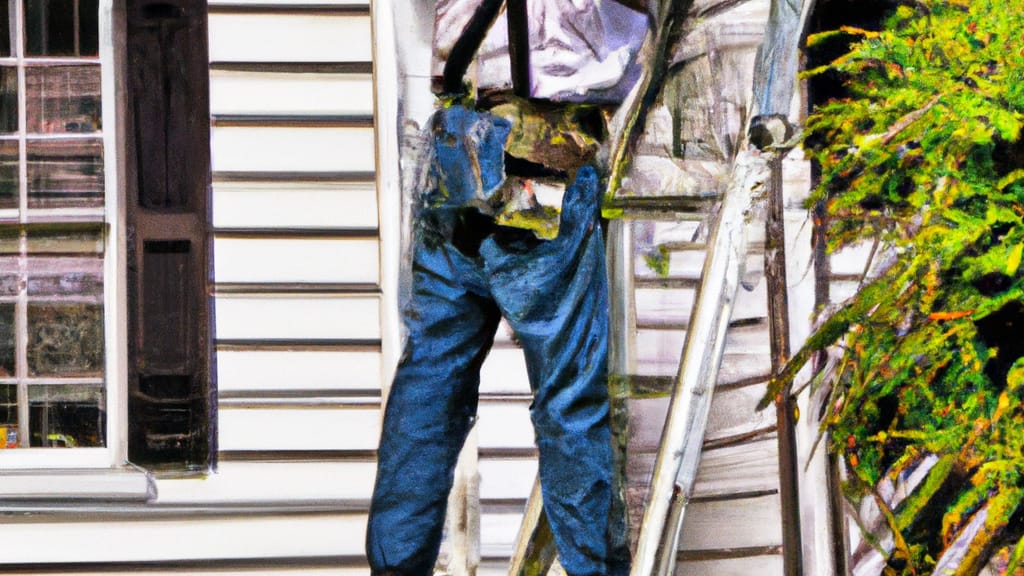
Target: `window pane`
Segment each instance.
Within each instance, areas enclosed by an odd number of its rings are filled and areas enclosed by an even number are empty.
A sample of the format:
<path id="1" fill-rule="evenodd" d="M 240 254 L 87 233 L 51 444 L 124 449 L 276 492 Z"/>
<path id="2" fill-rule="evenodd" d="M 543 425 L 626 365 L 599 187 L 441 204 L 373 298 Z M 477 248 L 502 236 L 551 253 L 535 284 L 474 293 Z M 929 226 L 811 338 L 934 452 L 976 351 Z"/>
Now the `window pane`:
<path id="1" fill-rule="evenodd" d="M 31 297 L 39 296 L 51 298 L 63 298 L 77 302 L 95 304 L 100 302 L 102 297 L 102 260 L 98 258 L 89 259 L 79 258 L 51 258 L 44 260 L 31 260 L 28 283 L 28 292 Z"/>
<path id="2" fill-rule="evenodd" d="M 103 236 L 102 229 L 94 225 L 54 229 L 31 229 L 27 236 L 29 254 L 37 258 L 41 256 L 93 254 L 98 258 L 103 250 Z M 11 242 L 4 240 L 4 235 L 0 232 L 0 252 L 4 252 Z"/>
<path id="3" fill-rule="evenodd" d="M 15 304 L 12 302 L 4 302 L 0 304 L 0 377 L 8 378 L 15 376 Z"/>
<path id="4" fill-rule="evenodd" d="M 19 194 L 18 141 L 4 140 L 0 142 L 0 208 L 17 208 Z"/>
<path id="5" fill-rule="evenodd" d="M 11 45 L 11 24 L 9 8 L 9 1 L 0 1 L 0 57 L 7 57 L 12 56 Z"/>
<path id="6" fill-rule="evenodd" d="M 30 56 L 96 56 L 98 52 L 98 0 L 25 0 L 26 34 L 26 53 Z"/>
<path id="7" fill-rule="evenodd" d="M 0 254 L 4 254 L 0 257 L 0 304 L 14 302 L 20 289 L 20 284 L 19 279 L 20 275 L 18 258 L 10 256 L 12 252 L 16 253 L 16 249 L 18 244 L 18 238 L 0 233 Z M 11 249 L 13 244 L 14 250 Z M 4 376 L 0 373 L 0 377 Z"/>
<path id="8" fill-rule="evenodd" d="M 18 132 L 18 90 L 17 67 L 0 67 L 0 133 L 9 134 Z"/>
<path id="9" fill-rule="evenodd" d="M 29 412 L 30 446 L 35 447 L 90 447 L 103 446 L 105 428 L 104 391 L 102 386 L 65 385 L 29 386 Z"/>
<path id="10" fill-rule="evenodd" d="M 29 301 L 28 310 L 28 367 L 30 376 L 99 377 L 103 376 L 103 322 L 102 305 L 86 303 L 42 303 Z"/>
<path id="11" fill-rule="evenodd" d="M 27 128 L 27 133 L 89 133 L 98 131 L 100 127 L 100 66 L 48 66 L 26 68 Z"/>
<path id="12" fill-rule="evenodd" d="M 29 376 L 98 377 L 103 376 L 103 263 L 99 231 L 33 233 L 29 235 L 30 254 L 34 251 L 45 251 L 48 256 L 31 256 L 27 263 L 28 323 L 27 363 Z"/>
<path id="13" fill-rule="evenodd" d="M 29 208 L 90 207 L 102 207 L 104 184 L 102 140 L 97 139 L 29 141 L 27 149 Z"/>
<path id="14" fill-rule="evenodd" d="M 14 385 L 0 385 L 0 449 L 9 448 L 16 448 L 18 445 L 18 430 L 17 387 Z"/>

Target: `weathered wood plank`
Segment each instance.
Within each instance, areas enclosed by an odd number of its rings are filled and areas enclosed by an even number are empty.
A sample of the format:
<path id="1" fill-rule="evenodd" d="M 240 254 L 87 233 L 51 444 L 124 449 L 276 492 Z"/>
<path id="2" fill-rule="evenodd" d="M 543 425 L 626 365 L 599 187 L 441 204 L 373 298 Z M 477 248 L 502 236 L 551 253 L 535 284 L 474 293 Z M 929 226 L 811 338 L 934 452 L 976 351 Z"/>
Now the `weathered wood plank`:
<path id="1" fill-rule="evenodd" d="M 864 242 L 857 245 L 844 248 L 831 254 L 830 257 L 830 269 L 833 274 L 844 275 L 858 275 L 862 273 L 870 255 L 872 250 L 872 243 L 868 242 Z"/>
<path id="2" fill-rule="evenodd" d="M 680 561 L 677 565 L 676 574 L 680 576 L 750 576 L 754 575 L 761 576 L 783 576 L 783 570 L 782 557 L 778 555 L 763 555 L 750 557 L 708 560 Z"/>
<path id="3" fill-rule="evenodd" d="M 481 557 L 499 557 L 510 558 L 513 552 L 515 543 L 522 517 L 522 513 L 513 513 L 509 512 L 491 513 L 485 511 L 481 516 Z"/>
<path id="4" fill-rule="evenodd" d="M 689 323 L 695 295 L 695 289 L 686 289 L 655 287 L 643 287 L 635 290 L 637 321 L 638 325 L 645 327 L 659 326 L 685 328 Z M 751 292 L 744 289 L 738 291 L 731 319 L 733 322 L 757 319 L 766 317 L 766 284 L 760 281 Z"/>
<path id="5" fill-rule="evenodd" d="M 693 492 L 693 498 L 719 498 L 734 494 L 743 494 L 769 492 L 778 489 L 777 466 L 777 443 L 774 436 L 744 444 L 706 451 L 702 455 Z M 628 472 L 628 489 L 638 495 L 645 495 L 654 463 L 654 453 L 641 453 L 629 454 Z"/>
<path id="6" fill-rule="evenodd" d="M 776 439 L 772 437 L 763 440 L 704 452 L 694 488 L 694 498 L 724 497 L 732 494 L 743 493 L 770 492 L 778 489 L 777 466 L 778 453 Z"/>
<path id="7" fill-rule="evenodd" d="M 757 546 L 778 546 L 782 540 L 779 501 L 777 494 L 743 499 L 691 503 L 687 508 L 680 546 L 680 550 L 716 550 L 726 548 L 741 548 Z"/>
<path id="8" fill-rule="evenodd" d="M 774 425 L 774 414 L 770 411 L 756 411 L 755 407 L 765 391 L 763 385 L 753 385 L 740 388 L 729 388 L 717 390 L 710 410 L 705 442 L 726 439 L 766 429 Z M 629 401 L 629 428 L 630 432 L 629 451 L 654 451 L 658 445 L 669 401 L 667 397 L 635 399 Z"/>
<path id="9" fill-rule="evenodd" d="M 767 330 L 764 324 L 732 327 L 729 331 L 718 379 L 719 384 L 736 382 L 769 374 L 770 364 Z M 683 344 L 686 334 L 685 330 L 662 330 L 642 329 L 637 331 L 635 338 L 639 375 L 676 376 Z"/>

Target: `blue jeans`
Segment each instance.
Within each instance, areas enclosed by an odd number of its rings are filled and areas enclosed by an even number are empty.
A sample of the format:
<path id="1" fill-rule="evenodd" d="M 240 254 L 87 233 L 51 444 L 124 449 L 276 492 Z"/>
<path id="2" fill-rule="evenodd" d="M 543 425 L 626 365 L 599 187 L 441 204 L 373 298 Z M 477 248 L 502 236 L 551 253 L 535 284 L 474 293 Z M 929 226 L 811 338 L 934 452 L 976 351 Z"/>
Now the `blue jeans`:
<path id="1" fill-rule="evenodd" d="M 428 208 L 422 215 L 413 253 L 412 298 L 403 312 L 409 334 L 390 392 L 378 455 L 379 463 L 368 528 L 367 553 L 374 574 L 429 575 L 436 560 L 442 535 L 447 498 L 458 454 L 476 417 L 480 368 L 491 346 L 501 315 L 508 320 L 523 348 L 534 398 L 530 411 L 537 442 L 544 509 L 551 524 L 561 562 L 570 576 L 618 574 L 628 572 L 628 553 L 612 552 L 610 526 L 622 528 L 622 519 L 612 519 L 612 459 L 607 382 L 608 305 L 604 248 L 599 219 L 600 188 L 595 170 L 587 165 L 579 170 L 563 201 L 559 234 L 553 241 L 525 241 L 525 235 L 498 228 L 468 249 L 437 231 Z"/>

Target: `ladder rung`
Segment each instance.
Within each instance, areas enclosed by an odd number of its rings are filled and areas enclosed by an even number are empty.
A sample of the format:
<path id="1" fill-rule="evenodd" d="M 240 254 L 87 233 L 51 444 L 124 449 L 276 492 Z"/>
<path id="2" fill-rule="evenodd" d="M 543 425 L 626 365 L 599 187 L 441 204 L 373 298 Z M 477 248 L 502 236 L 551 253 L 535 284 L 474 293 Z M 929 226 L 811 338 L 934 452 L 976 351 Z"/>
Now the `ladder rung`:
<path id="1" fill-rule="evenodd" d="M 607 203 L 606 207 L 615 208 L 648 210 L 662 212 L 699 212 L 708 213 L 712 211 L 721 199 L 721 195 L 708 195 L 704 196 L 640 196 L 618 197 L 613 199 Z"/>
<path id="2" fill-rule="evenodd" d="M 729 493 L 706 496 L 694 496 L 689 499 L 688 503 L 729 502 L 748 499 L 757 498 L 768 496 L 773 496 L 778 494 L 778 489 L 769 489 L 765 490 L 757 490 Z"/>
<path id="3" fill-rule="evenodd" d="M 643 277 L 635 279 L 634 284 L 634 288 L 644 288 L 649 289 L 653 288 L 676 289 L 696 289 L 699 285 L 699 278 L 683 277 Z"/>
<path id="4" fill-rule="evenodd" d="M 711 549 L 703 550 L 679 551 L 677 557 L 678 561 L 724 560 L 762 556 L 782 555 L 782 545 L 769 545 L 767 546 L 759 546 L 739 548 Z"/>
<path id="5" fill-rule="evenodd" d="M 636 325 L 636 329 L 676 331 L 685 331 L 689 329 L 689 323 L 685 321 L 666 321 L 649 320 L 645 321 L 638 321 Z M 743 318 L 734 320 L 729 323 L 729 329 L 745 327 L 766 325 L 767 321 L 767 317 L 761 316 Z"/>
<path id="6" fill-rule="evenodd" d="M 621 394 L 616 397 L 635 398 L 650 398 L 663 397 L 670 394 L 676 380 L 676 376 L 642 375 L 620 375 L 616 377 L 626 381 L 625 394 Z M 732 382 L 719 382 L 716 386 L 716 392 L 720 392 L 753 386 L 762 386 L 770 379 L 770 375 L 763 374 Z"/>
<path id="7" fill-rule="evenodd" d="M 706 242 L 684 241 L 672 241 L 658 244 L 659 247 L 664 247 L 667 251 L 672 252 L 705 251 L 707 247 Z"/>
<path id="8" fill-rule="evenodd" d="M 709 450 L 725 448 L 742 444 L 768 436 L 776 432 L 777 426 L 774 425 L 734 435 L 707 440 L 703 444 L 703 450 Z"/>

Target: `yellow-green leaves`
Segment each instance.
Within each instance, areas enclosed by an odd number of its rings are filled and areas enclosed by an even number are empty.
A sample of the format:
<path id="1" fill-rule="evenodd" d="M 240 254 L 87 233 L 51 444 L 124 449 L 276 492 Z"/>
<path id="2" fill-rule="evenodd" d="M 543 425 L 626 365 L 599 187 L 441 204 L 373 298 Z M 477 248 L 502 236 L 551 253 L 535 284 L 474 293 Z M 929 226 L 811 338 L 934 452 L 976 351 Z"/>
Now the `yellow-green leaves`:
<path id="1" fill-rule="evenodd" d="M 1017 272 L 1021 264 L 1022 254 L 1024 254 L 1024 244 L 1016 244 L 1009 252 L 1006 263 L 1006 274 L 1009 276 L 1014 276 Z"/>
<path id="2" fill-rule="evenodd" d="M 879 32 L 847 28 L 811 36 L 811 46 L 848 38 L 851 51 L 808 75 L 835 72 L 847 79 L 845 97 L 818 107 L 807 119 L 805 148 L 821 167 L 821 181 L 811 200 L 827 207 L 824 222 L 830 250 L 878 241 L 878 253 L 888 264 L 819 328 L 770 387 L 761 405 L 769 404 L 813 352 L 839 343 L 829 376 L 832 393 L 824 420 L 831 449 L 843 456 L 860 481 L 846 488 L 855 497 L 871 496 L 873 485 L 907 463 L 933 453 L 941 463 L 895 513 L 907 540 L 905 549 L 918 573 L 930 573 L 966 522 L 984 508 L 989 511 L 988 535 L 998 534 L 1019 511 L 1024 490 L 1024 353 L 1018 333 L 1024 322 L 1024 156 L 1024 17 L 1024 0 L 929 0 L 898 6 Z M 967 551 L 972 563 L 985 563 L 992 549 L 981 547 Z M 1011 551 L 1016 563 L 1024 560 L 1024 543 Z M 893 568 L 891 574 L 905 576 L 910 570 Z"/>

